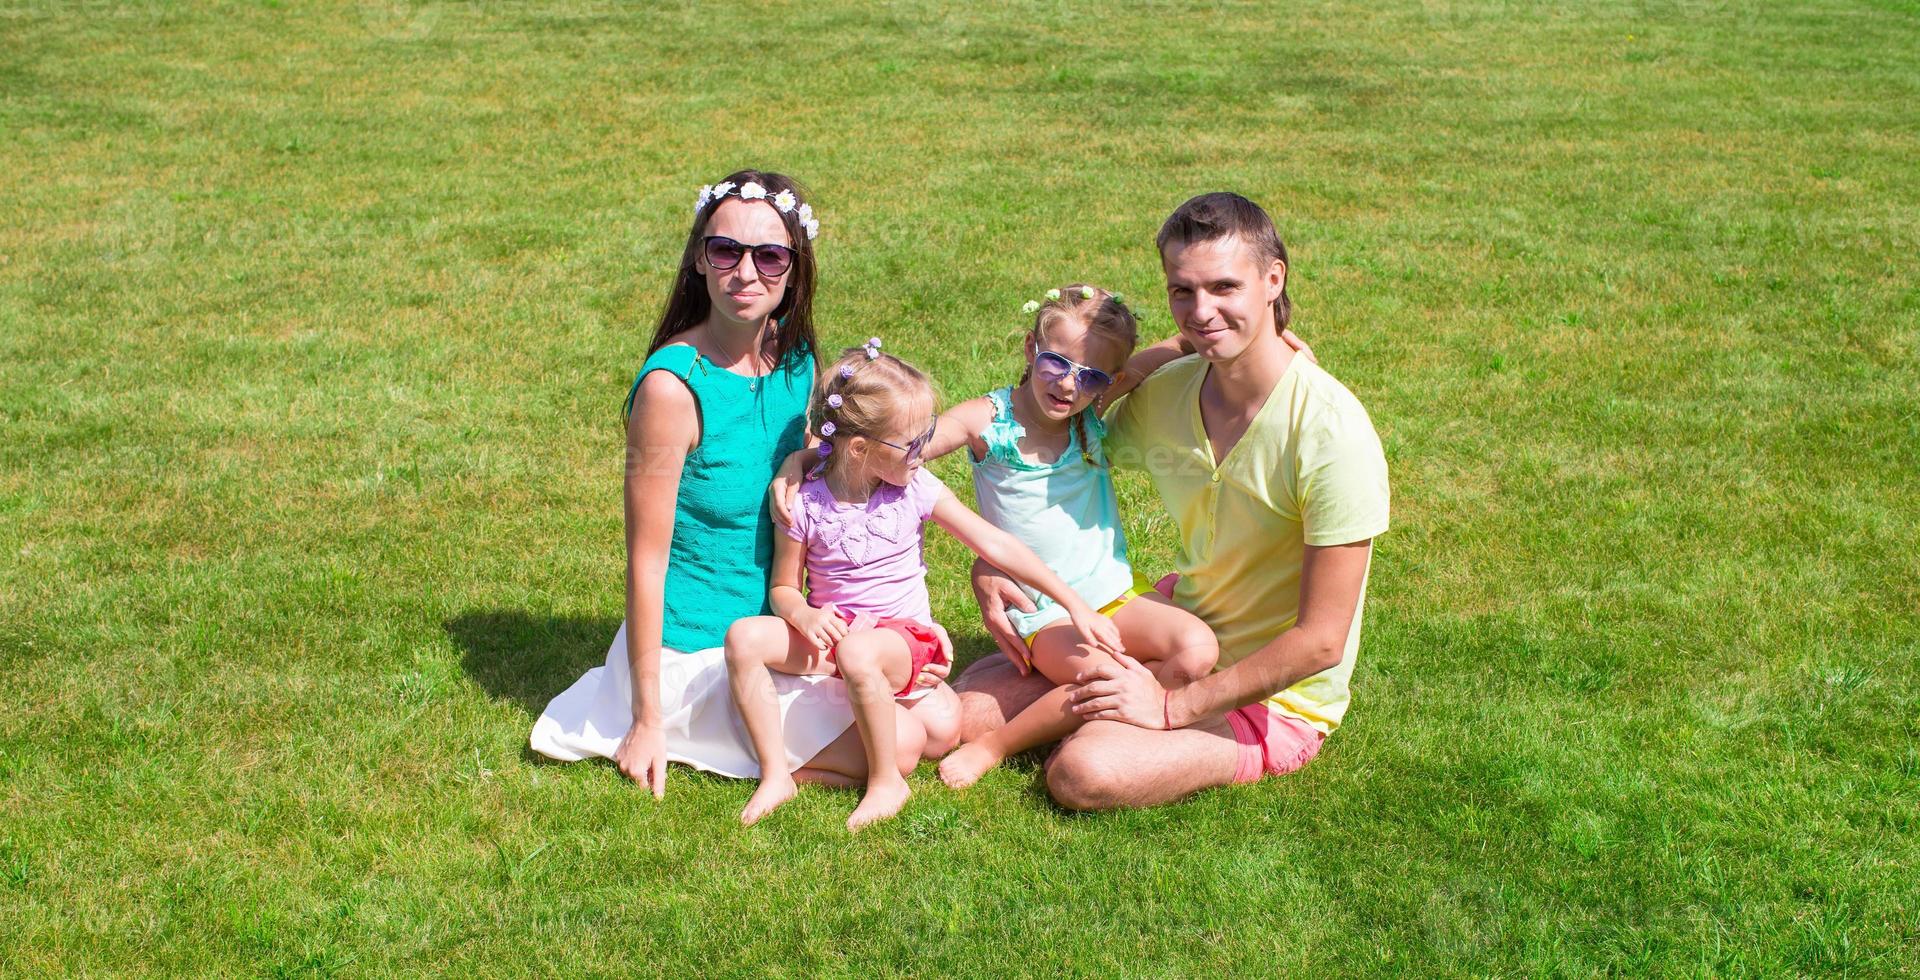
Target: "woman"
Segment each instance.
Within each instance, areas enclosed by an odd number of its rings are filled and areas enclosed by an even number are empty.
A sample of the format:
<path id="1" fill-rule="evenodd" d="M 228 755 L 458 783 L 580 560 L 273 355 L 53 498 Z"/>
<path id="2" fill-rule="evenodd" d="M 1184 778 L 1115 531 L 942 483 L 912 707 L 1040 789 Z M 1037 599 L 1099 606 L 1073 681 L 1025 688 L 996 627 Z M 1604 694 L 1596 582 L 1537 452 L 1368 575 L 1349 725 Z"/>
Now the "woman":
<path id="1" fill-rule="evenodd" d="M 626 617 L 602 667 L 594 668 L 549 704 L 529 738 L 534 750 L 563 761 L 610 756 L 625 774 L 663 797 L 668 760 L 739 778 L 761 774 L 746 733 L 730 701 L 722 641 L 733 620 L 766 612 L 772 541 L 765 491 L 781 459 L 805 442 L 805 413 L 817 359 L 811 305 L 816 273 L 812 240 L 820 227 L 799 186 L 782 174 L 743 169 L 700 191 L 676 282 L 627 402 L 626 531 Z M 798 779 L 857 785 L 867 773 L 843 682 L 831 678 L 789 677 L 777 684 L 788 751 Z M 898 746 L 903 769 L 915 764 L 924 749 L 946 750 L 957 735 L 957 702 L 945 688 L 900 718 Z M 934 666 L 918 681 L 938 685 L 946 668 Z"/>

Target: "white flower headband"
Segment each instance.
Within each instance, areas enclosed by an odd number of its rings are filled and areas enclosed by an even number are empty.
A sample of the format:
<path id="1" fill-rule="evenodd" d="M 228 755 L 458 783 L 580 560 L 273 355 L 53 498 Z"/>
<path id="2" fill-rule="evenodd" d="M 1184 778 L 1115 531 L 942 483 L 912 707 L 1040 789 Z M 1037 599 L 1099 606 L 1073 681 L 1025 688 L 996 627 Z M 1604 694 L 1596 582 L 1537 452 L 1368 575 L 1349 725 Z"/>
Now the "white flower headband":
<path id="1" fill-rule="evenodd" d="M 748 181 L 739 185 L 729 181 L 714 185 L 704 185 L 699 190 L 695 213 L 702 211 L 711 203 L 719 200 L 736 191 L 742 200 L 769 200 L 782 214 L 793 213 L 797 206 L 799 222 L 811 240 L 817 237 L 819 224 L 810 205 L 799 202 L 792 190 L 783 190 L 769 197 L 766 187 L 754 181 Z"/>
<path id="2" fill-rule="evenodd" d="M 1110 293 L 1108 298 L 1123 308 L 1137 320 L 1141 318 L 1139 313 L 1131 308 L 1122 294 Z M 1022 307 L 1022 312 L 1031 315 L 1038 312 L 1043 304 L 1039 301 L 1028 300 Z M 1047 290 L 1044 295 L 1046 302 L 1059 302 L 1062 298 L 1062 291 L 1057 288 Z M 1092 299 L 1096 294 L 1094 288 L 1083 286 L 1077 290 L 1080 299 Z"/>

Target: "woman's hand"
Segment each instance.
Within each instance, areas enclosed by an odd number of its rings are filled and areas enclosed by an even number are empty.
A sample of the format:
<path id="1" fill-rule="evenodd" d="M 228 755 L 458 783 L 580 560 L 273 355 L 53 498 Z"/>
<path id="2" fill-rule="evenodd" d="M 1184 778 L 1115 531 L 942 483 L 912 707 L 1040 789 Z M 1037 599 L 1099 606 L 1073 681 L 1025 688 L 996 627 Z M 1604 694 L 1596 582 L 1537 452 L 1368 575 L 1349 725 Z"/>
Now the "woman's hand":
<path id="1" fill-rule="evenodd" d="M 657 800 L 664 798 L 667 769 L 667 762 L 664 734 L 660 727 L 644 725 L 635 721 L 617 747 L 614 759 L 620 771 L 634 781 L 650 789 Z"/>
<path id="2" fill-rule="evenodd" d="M 1070 709 L 1084 721 L 1101 720 L 1121 721 L 1144 729 L 1161 730 L 1169 727 L 1168 695 L 1152 672 L 1130 656 L 1120 653 L 1112 655 L 1112 662 L 1097 664 L 1079 673 L 1069 691 Z"/>
<path id="3" fill-rule="evenodd" d="M 1024 641 L 1012 625 L 1006 611 L 1009 604 L 1028 613 L 1035 612 L 1035 605 L 1010 578 L 984 559 L 976 559 L 972 568 L 972 585 L 982 616 L 982 625 L 1023 677 L 1032 671 L 1031 654 Z"/>
<path id="4" fill-rule="evenodd" d="M 810 450 L 803 449 L 790 453 L 777 472 L 768 489 L 768 501 L 773 520 L 782 527 L 792 527 L 792 514 L 804 476 L 804 464 Z"/>
<path id="5" fill-rule="evenodd" d="M 849 632 L 849 624 L 839 615 L 836 604 L 829 603 L 823 607 L 805 606 L 788 619 L 789 625 L 807 639 L 819 650 L 829 650 Z"/>

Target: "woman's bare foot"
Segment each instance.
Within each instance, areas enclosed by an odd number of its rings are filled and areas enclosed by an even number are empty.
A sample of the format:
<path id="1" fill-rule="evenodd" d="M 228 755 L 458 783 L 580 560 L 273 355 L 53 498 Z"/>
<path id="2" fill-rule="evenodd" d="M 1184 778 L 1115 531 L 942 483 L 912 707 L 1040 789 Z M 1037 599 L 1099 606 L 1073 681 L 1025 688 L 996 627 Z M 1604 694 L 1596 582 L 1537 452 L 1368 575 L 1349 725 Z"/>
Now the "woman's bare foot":
<path id="1" fill-rule="evenodd" d="M 791 773 L 781 773 L 776 776 L 765 775 L 741 814 L 741 821 L 744 826 L 751 826 L 776 808 L 794 797 L 797 792 L 797 785 Z"/>
<path id="2" fill-rule="evenodd" d="M 857 831 L 870 824 L 893 817 L 900 812 L 910 795 L 910 789 L 904 778 L 880 783 L 870 783 L 860 803 L 847 822 L 849 831 Z"/>
<path id="3" fill-rule="evenodd" d="M 939 767 L 940 778 L 952 789 L 964 789 L 976 782 L 987 772 L 1001 763 L 1004 757 L 986 744 L 984 740 L 977 740 L 963 745 L 943 759 Z"/>

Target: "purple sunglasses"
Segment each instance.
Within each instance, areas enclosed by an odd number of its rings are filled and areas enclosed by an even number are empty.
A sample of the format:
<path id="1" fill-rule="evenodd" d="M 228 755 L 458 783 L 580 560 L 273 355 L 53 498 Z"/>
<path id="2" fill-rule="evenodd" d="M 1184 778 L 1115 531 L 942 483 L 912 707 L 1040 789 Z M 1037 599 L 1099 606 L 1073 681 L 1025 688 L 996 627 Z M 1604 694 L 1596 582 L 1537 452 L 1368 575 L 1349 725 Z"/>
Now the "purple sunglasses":
<path id="1" fill-rule="evenodd" d="M 919 459 L 933 436 L 937 427 L 937 417 L 923 433 L 904 446 L 874 437 L 874 441 L 899 450 L 905 454 L 905 463 L 910 465 Z"/>
<path id="2" fill-rule="evenodd" d="M 1042 381 L 1050 383 L 1063 379 L 1070 373 L 1074 374 L 1077 389 L 1096 396 L 1113 384 L 1114 378 L 1105 372 L 1091 366 L 1078 363 L 1050 350 L 1043 350 L 1036 354 L 1033 362 L 1036 373 Z"/>

